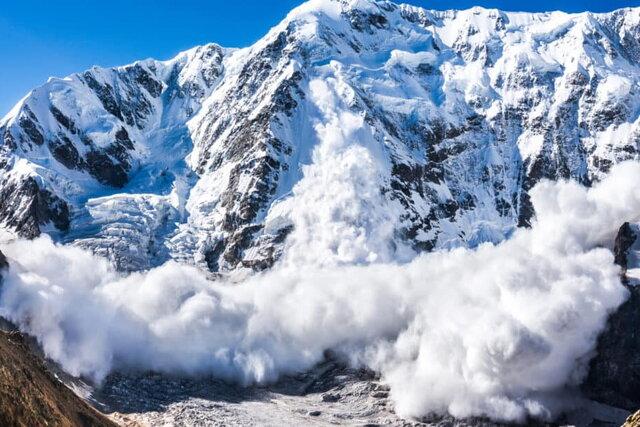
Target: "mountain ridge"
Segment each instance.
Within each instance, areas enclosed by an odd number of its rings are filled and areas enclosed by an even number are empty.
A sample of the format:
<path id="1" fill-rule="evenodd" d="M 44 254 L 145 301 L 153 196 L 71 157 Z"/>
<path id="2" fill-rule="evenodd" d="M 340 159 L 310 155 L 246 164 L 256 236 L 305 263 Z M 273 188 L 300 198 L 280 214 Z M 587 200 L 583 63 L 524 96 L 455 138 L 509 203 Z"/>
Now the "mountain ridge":
<path id="1" fill-rule="evenodd" d="M 376 172 L 351 191 L 359 195 L 360 211 L 338 222 L 362 241 L 345 256 L 335 249 L 340 243 L 329 238 L 323 263 L 368 262 L 406 257 L 412 252 L 501 241 L 517 226 L 527 226 L 532 214 L 526 191 L 542 178 L 572 178 L 586 184 L 601 177 L 615 163 L 637 156 L 640 138 L 637 70 L 640 46 L 637 40 L 640 8 L 623 9 L 604 14 L 516 13 L 478 8 L 439 12 L 383 1 L 311 1 L 297 8 L 253 46 L 229 50 L 213 44 L 192 48 L 167 61 L 146 60 L 108 69 L 94 68 L 63 79 L 54 79 L 30 93 L 0 124 L 3 136 L 1 199 L 5 207 L 0 214 L 4 228 L 29 238 L 46 232 L 63 243 L 73 243 L 109 257 L 125 270 L 145 269 L 171 259 L 199 265 L 212 271 L 259 270 L 272 266 L 291 245 L 296 214 L 310 224 L 334 219 L 312 218 L 317 212 L 294 212 L 308 165 L 314 164 L 322 141 L 317 129 L 345 111 L 362 118 L 357 137 L 342 134 L 343 142 L 323 161 L 344 162 L 358 169 L 354 149 L 369 157 Z M 319 91 L 333 91 L 340 108 L 323 112 L 312 92 L 312 81 L 331 82 Z M 372 205 L 385 205 L 376 221 L 353 226 Z M 393 223 L 383 238 L 372 231 L 383 223 Z M 357 182 L 352 168 L 335 182 Z M 325 194 L 327 204 L 336 203 L 334 194 Z M 364 146 L 347 139 L 369 139 Z"/>

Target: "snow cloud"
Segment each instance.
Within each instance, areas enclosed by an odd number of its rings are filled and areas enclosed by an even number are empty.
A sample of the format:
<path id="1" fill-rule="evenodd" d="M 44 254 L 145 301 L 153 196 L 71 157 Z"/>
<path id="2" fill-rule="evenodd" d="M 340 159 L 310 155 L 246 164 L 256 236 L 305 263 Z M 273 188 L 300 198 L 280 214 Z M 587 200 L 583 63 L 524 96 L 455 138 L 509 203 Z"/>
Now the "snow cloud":
<path id="1" fill-rule="evenodd" d="M 435 411 L 447 411 L 456 416 L 486 415 L 501 420 L 522 420 L 527 416 L 552 417 L 561 403 L 552 397 L 564 387 L 578 384 L 585 372 L 586 363 L 609 312 L 621 304 L 626 296 L 610 251 L 602 246 L 610 243 L 623 220 L 636 220 L 640 211 L 640 164 L 627 163 L 615 167 L 606 179 L 589 190 L 571 182 L 543 182 L 531 192 L 538 218 L 531 229 L 520 230 L 502 244 L 424 254 L 405 264 L 377 263 L 367 265 L 323 267 L 286 264 L 238 284 L 208 281 L 197 269 L 170 263 L 147 272 L 123 276 L 112 269 L 107 262 L 77 248 L 56 245 L 45 237 L 32 241 L 17 241 L 1 247 L 11 261 L 10 271 L 5 274 L 0 313 L 39 339 L 47 355 L 61 363 L 68 372 L 102 378 L 113 369 L 134 368 L 193 374 L 209 373 L 245 384 L 275 380 L 280 374 L 307 369 L 322 359 L 324 350 L 332 349 L 356 362 L 378 370 L 389 384 L 400 415 L 421 415 Z"/>
<path id="2" fill-rule="evenodd" d="M 293 188 L 293 196 L 272 211 L 295 224 L 284 258 L 273 270 L 234 282 L 227 280 L 209 281 L 199 269 L 170 262 L 151 271 L 122 275 L 104 260 L 77 248 L 57 245 L 47 237 L 1 245 L 12 266 L 5 274 L 0 301 L 0 313 L 39 340 L 46 354 L 72 374 L 90 376 L 99 381 L 113 369 L 146 369 L 195 375 L 205 373 L 246 384 L 275 381 L 280 375 L 308 369 L 320 361 L 329 348 L 356 364 L 376 369 L 388 383 L 399 414 L 410 417 L 445 411 L 459 417 L 483 415 L 498 420 L 521 421 L 531 416 L 549 420 L 567 403 L 556 398 L 563 389 L 579 384 L 585 374 L 587 363 L 607 317 L 627 296 L 608 248 L 622 222 L 640 220 L 640 163 L 620 163 L 602 182 L 589 189 L 572 182 L 542 182 L 530 192 L 537 216 L 531 229 L 517 229 L 508 241 L 417 256 L 394 239 L 398 213 L 380 190 L 380 171 L 388 167 L 375 134 L 364 126 L 362 117 L 349 111 L 350 88 L 334 75 L 311 83 L 311 93 L 318 112 L 318 144 L 300 182 Z"/>
<path id="3" fill-rule="evenodd" d="M 343 81 L 339 74 L 310 82 L 310 93 L 319 115 L 315 128 L 319 142 L 314 149 L 311 164 L 303 167 L 303 178 L 293 187 L 293 195 L 271 210 L 267 223 L 276 222 L 279 215 L 287 217 L 287 221 L 295 225 L 287 243 L 286 257 L 283 263 L 293 266 L 309 265 L 326 266 L 363 264 L 407 260 L 415 256 L 411 249 L 395 242 L 394 236 L 401 208 L 386 200 L 381 191 L 383 171 L 389 170 L 388 159 L 374 133 L 376 129 L 364 125 L 364 116 L 350 111 L 348 104 L 356 98 L 348 83 Z"/>

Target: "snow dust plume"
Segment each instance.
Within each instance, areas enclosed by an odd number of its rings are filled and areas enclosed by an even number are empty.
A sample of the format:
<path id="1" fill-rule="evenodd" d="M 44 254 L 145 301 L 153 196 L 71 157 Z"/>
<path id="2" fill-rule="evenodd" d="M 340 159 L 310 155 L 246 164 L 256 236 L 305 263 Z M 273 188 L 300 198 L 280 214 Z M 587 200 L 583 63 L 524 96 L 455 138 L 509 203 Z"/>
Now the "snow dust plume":
<path id="1" fill-rule="evenodd" d="M 245 279 L 242 283 L 210 282 L 198 269 L 171 262 L 150 271 L 122 276 L 105 261 L 75 247 L 58 246 L 46 238 L 11 243 L 1 248 L 11 261 L 0 298 L 0 313 L 40 340 L 46 354 L 74 375 L 88 375 L 99 381 L 113 369 L 133 368 L 192 374 L 209 373 L 245 384 L 277 380 L 279 375 L 304 370 L 321 361 L 327 348 L 383 373 L 400 415 L 413 416 L 446 411 L 457 417 L 485 415 L 497 420 L 524 420 L 528 415 L 550 420 L 565 403 L 555 397 L 562 388 L 578 384 L 585 374 L 586 364 L 608 314 L 626 298 L 611 252 L 601 246 L 610 244 L 620 224 L 640 218 L 640 163 L 625 163 L 614 168 L 609 177 L 589 190 L 571 182 L 542 182 L 530 194 L 538 217 L 530 230 L 517 230 L 509 240 L 499 244 L 416 256 L 395 237 L 400 213 L 381 191 L 388 160 L 383 145 L 361 115 L 351 112 L 352 88 L 328 69 L 326 75 L 310 82 L 311 101 L 317 110 L 317 141 L 310 164 L 288 198 L 269 212 L 268 222 L 290 221 L 294 226 L 282 260 L 272 271 Z"/>
<path id="2" fill-rule="evenodd" d="M 610 251 L 599 246 L 610 242 L 622 221 L 638 219 L 640 208 L 640 164 L 627 162 L 614 168 L 609 177 L 589 190 L 571 182 L 543 182 L 531 192 L 538 219 L 530 230 L 518 230 L 509 241 L 496 245 L 486 244 L 474 250 L 463 249 L 422 255 L 409 263 L 327 268 L 284 266 L 240 284 L 207 281 L 197 269 L 170 263 L 145 273 L 120 276 L 105 261 L 76 248 L 54 245 L 48 238 L 15 242 L 1 247 L 12 263 L 3 283 L 0 312 L 42 343 L 45 352 L 71 373 L 89 375 L 98 380 L 115 368 L 137 368 L 196 374 L 205 372 L 244 383 L 272 381 L 284 373 L 307 369 L 322 359 L 324 349 L 334 349 L 356 362 L 380 371 L 389 384 L 400 415 L 418 415 L 445 410 L 456 416 L 486 415 L 500 420 L 522 420 L 527 416 L 551 418 L 562 403 L 552 398 L 562 387 L 579 383 L 597 335 L 604 326 L 607 314 L 626 298 Z"/>
<path id="3" fill-rule="evenodd" d="M 293 266 L 322 266 L 355 265 L 408 260 L 416 256 L 411 249 L 394 239 L 401 208 L 385 199 L 382 193 L 384 171 L 389 169 L 387 154 L 383 152 L 383 145 L 374 137 L 375 128 L 366 125 L 363 115 L 351 112 L 348 104 L 354 102 L 355 92 L 339 73 L 310 81 L 309 93 L 319 116 L 315 126 L 318 142 L 314 149 L 311 164 L 303 166 L 303 178 L 293 187 L 293 196 L 283 201 L 270 210 L 267 224 L 281 216 L 295 226 L 288 239 L 283 264 Z"/>

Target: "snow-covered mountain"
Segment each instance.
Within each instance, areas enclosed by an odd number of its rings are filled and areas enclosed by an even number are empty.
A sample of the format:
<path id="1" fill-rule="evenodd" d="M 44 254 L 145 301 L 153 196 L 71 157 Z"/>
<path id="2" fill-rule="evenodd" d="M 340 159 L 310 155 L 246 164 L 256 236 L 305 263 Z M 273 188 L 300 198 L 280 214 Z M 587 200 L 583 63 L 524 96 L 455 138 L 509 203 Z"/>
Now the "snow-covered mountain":
<path id="1" fill-rule="evenodd" d="M 375 0 L 312 0 L 300 6 L 252 47 L 230 50 L 211 44 L 191 49 L 168 61 L 145 60 L 114 69 L 95 68 L 63 79 L 53 78 L 30 93 L 0 122 L 0 219 L 4 229 L 30 238 L 46 232 L 59 241 L 85 247 L 113 259 L 121 269 L 142 270 L 171 259 L 203 266 L 214 272 L 269 268 L 285 251 L 290 259 L 310 257 L 304 249 L 313 243 L 313 258 L 304 261 L 321 265 L 358 264 L 409 258 L 415 252 L 505 239 L 517 226 L 526 226 L 533 214 L 527 191 L 542 178 L 573 178 L 586 185 L 601 178 L 614 163 L 637 158 L 640 147 L 640 8 L 619 10 L 608 14 L 512 13 L 476 8 L 463 11 L 434 11 Z"/>

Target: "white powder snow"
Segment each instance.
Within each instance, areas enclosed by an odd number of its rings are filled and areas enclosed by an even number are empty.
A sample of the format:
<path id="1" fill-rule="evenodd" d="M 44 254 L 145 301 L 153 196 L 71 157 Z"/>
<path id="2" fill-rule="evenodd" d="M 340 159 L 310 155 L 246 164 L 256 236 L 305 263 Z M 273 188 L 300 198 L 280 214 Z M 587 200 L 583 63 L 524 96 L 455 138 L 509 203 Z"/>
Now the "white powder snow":
<path id="1" fill-rule="evenodd" d="M 208 281 L 198 270 L 171 262 L 145 273 L 120 276 L 104 261 L 76 248 L 57 246 L 46 237 L 31 242 L 19 241 L 2 246 L 12 265 L 5 279 L 0 313 L 40 340 L 47 355 L 75 374 L 90 375 L 99 380 L 112 369 L 131 367 L 171 372 L 208 373 L 245 383 L 269 381 L 284 373 L 306 369 L 322 359 L 323 351 L 330 348 L 382 372 L 401 415 L 421 415 L 433 411 L 447 411 L 456 416 L 483 415 L 502 420 L 523 420 L 526 415 L 549 419 L 567 403 L 553 397 L 558 390 L 580 381 L 597 333 L 603 328 L 607 314 L 626 298 L 611 252 L 601 246 L 611 242 L 618 225 L 626 220 L 637 220 L 640 209 L 640 164 L 627 162 L 614 168 L 609 177 L 589 190 L 570 182 L 543 182 L 531 193 L 538 217 L 531 229 L 518 230 L 510 240 L 497 245 L 485 244 L 474 250 L 460 249 L 423 255 L 406 264 L 383 263 L 325 268 L 291 262 L 238 284 Z M 321 218 L 326 207 L 312 205 L 324 201 L 305 197 L 304 227 L 314 236 L 312 212 Z M 308 242 L 307 258 L 323 255 L 324 247 Z M 341 232 L 319 220 L 316 224 L 328 233 Z M 345 240 L 359 241 L 359 235 L 343 234 Z"/>

